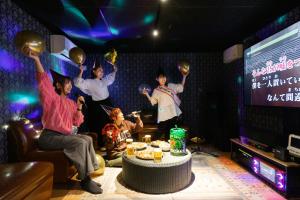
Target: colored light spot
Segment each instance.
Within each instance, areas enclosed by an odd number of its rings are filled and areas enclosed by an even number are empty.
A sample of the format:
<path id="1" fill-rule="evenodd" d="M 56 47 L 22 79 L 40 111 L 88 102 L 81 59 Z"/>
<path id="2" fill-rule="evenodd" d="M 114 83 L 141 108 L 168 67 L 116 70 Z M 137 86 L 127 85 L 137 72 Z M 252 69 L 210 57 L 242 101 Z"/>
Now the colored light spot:
<path id="1" fill-rule="evenodd" d="M 113 5 L 115 5 L 119 7 L 123 7 L 125 4 L 125 0 L 114 0 L 113 3 Z"/>
<path id="2" fill-rule="evenodd" d="M 241 84 L 242 82 L 242 77 L 240 76 L 238 76 L 237 79 L 238 84 Z"/>
<path id="3" fill-rule="evenodd" d="M 284 16 L 280 16 L 277 20 L 278 23 L 281 24 L 285 22 L 287 18 L 287 15 L 282 15 Z"/>
<path id="4" fill-rule="evenodd" d="M 38 102 L 38 98 L 36 94 L 30 94 L 27 92 L 18 92 L 14 93 L 8 93 L 10 94 L 6 95 L 6 99 L 10 101 L 11 103 L 25 105 L 34 104 Z"/>
<path id="5" fill-rule="evenodd" d="M 119 33 L 119 32 L 116 28 L 110 27 L 110 30 L 113 35 L 118 35 Z"/>
<path id="6" fill-rule="evenodd" d="M 16 71 L 14 72 L 19 71 L 19 69 L 23 67 L 23 64 L 16 59 L 15 57 L 5 50 L 1 50 L 0 48 L 0 70 L 3 71 L 11 72 Z"/>
<path id="7" fill-rule="evenodd" d="M 81 22 L 87 25 L 89 25 L 89 22 L 88 21 L 81 12 L 81 11 L 74 6 L 67 0 L 61 0 L 62 4 L 63 5 L 66 12 L 74 16 Z"/>
<path id="8" fill-rule="evenodd" d="M 155 18 L 155 15 L 153 14 L 149 14 L 145 16 L 143 20 L 144 25 L 145 24 L 149 24 L 153 22 Z"/>

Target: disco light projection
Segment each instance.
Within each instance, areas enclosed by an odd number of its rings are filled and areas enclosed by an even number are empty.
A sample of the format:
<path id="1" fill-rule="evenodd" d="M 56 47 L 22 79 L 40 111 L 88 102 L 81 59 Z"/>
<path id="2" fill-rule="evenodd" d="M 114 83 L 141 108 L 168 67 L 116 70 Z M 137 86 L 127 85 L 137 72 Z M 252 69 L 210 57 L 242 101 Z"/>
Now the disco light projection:
<path id="1" fill-rule="evenodd" d="M 137 12 L 135 18 L 133 18 L 137 20 L 132 20 L 124 26 L 121 18 L 124 14 L 121 8 L 125 6 L 126 0 L 114 0 L 108 1 L 107 6 L 98 10 L 99 14 L 95 20 L 95 24 L 91 25 L 86 18 L 79 8 L 72 4 L 70 0 L 60 0 L 64 8 L 65 12 L 64 16 L 61 16 L 65 19 L 63 24 L 56 24 L 69 36 L 81 40 L 81 41 L 91 43 L 97 45 L 104 45 L 107 41 L 121 37 L 135 37 L 139 34 L 139 30 L 147 32 L 146 31 L 144 26 L 148 26 L 155 21 L 155 13 L 147 11 L 148 14 L 145 17 L 144 13 Z M 112 7 L 118 9 L 111 10 Z M 111 24 L 112 22 L 117 24 Z"/>
<path id="2" fill-rule="evenodd" d="M 72 37 L 93 42 L 95 44 L 103 45 L 105 42 L 106 41 L 96 38 L 94 38 L 91 32 L 84 32 L 82 31 L 78 32 L 80 31 L 77 32 L 69 29 L 63 28 L 61 29 L 68 35 Z"/>
<path id="3" fill-rule="evenodd" d="M 20 113 L 24 110 L 29 106 L 38 103 L 38 99 L 39 101 L 37 94 L 25 92 L 11 92 L 6 95 L 5 94 L 5 98 L 9 103 L 9 107 L 10 111 L 16 113 Z"/>
<path id="4" fill-rule="evenodd" d="M 105 41 L 102 40 L 94 37 L 96 36 L 92 35 L 98 32 L 97 31 L 90 27 L 90 25 L 88 21 L 80 11 L 76 8 L 67 0 L 61 0 L 62 3 L 67 13 L 66 14 L 66 15 L 70 14 L 71 16 L 75 16 L 77 20 L 80 23 L 75 27 L 69 27 L 65 25 L 65 26 L 61 28 L 65 33 L 71 37 L 80 39 L 88 41 L 98 45 L 103 45 Z M 66 16 L 67 19 L 70 17 Z M 101 37 L 103 35 L 99 35 L 98 38 L 99 36 Z M 71 17 L 72 21 L 75 21 L 72 19 Z"/>
<path id="5" fill-rule="evenodd" d="M 40 118 L 42 114 L 42 110 L 41 107 L 39 107 L 37 108 L 30 113 L 25 116 L 26 118 L 31 119 L 35 119 Z"/>
<path id="6" fill-rule="evenodd" d="M 99 12 L 107 28 L 108 31 L 109 29 L 109 31 L 113 36 L 113 31 L 112 33 L 113 29 L 112 30 L 108 23 L 102 11 L 101 10 L 100 8 L 99 11 Z"/>
<path id="7" fill-rule="evenodd" d="M 125 0 L 113 0 L 112 3 L 114 5 L 120 7 L 124 7 L 125 3 Z"/>
<path id="8" fill-rule="evenodd" d="M 81 12 L 82 11 L 78 10 L 75 6 L 73 6 L 71 2 L 67 0 L 61 0 L 61 2 L 63 6 L 67 13 L 71 14 L 71 15 L 76 17 L 79 21 L 87 26 L 91 26 L 90 25 L 88 21 Z"/>
<path id="9" fill-rule="evenodd" d="M 23 64 L 20 62 L 12 55 L 7 51 L 3 49 L 0 49 L 0 71 L 11 72 L 18 72 L 22 67 L 23 69 Z"/>
<path id="10" fill-rule="evenodd" d="M 146 24 L 151 24 L 155 19 L 155 15 L 153 14 L 149 14 L 145 16 L 143 20 L 143 24 L 148 25 Z"/>
<path id="11" fill-rule="evenodd" d="M 287 17 L 287 15 L 282 15 L 284 16 L 280 16 L 277 20 L 277 23 L 280 24 L 284 23 L 286 21 Z"/>
<path id="12" fill-rule="evenodd" d="M 237 77 L 237 82 L 238 84 L 242 84 L 242 77 L 240 76 Z"/>
<path id="13" fill-rule="evenodd" d="M 25 105 L 34 104 L 38 102 L 38 98 L 36 94 L 30 94 L 27 92 L 15 92 L 17 93 L 11 92 L 6 95 L 6 99 L 13 103 L 21 104 Z"/>
<path id="14" fill-rule="evenodd" d="M 110 28 L 110 32 L 114 35 L 119 35 L 119 30 L 115 28 L 111 27 Z"/>

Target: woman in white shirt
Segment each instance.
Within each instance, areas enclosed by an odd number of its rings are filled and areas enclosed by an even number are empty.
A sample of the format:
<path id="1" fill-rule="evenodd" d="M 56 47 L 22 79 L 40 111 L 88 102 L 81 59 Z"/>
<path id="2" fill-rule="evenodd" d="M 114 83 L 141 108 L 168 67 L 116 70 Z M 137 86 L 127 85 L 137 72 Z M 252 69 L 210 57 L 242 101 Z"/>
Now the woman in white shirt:
<path id="1" fill-rule="evenodd" d="M 88 105 L 88 121 L 89 131 L 98 133 L 98 144 L 100 147 L 104 146 L 104 140 L 103 142 L 101 131 L 105 124 L 109 123 L 109 117 L 102 108 L 101 105 L 108 106 L 112 107 L 112 103 L 109 96 L 108 86 L 114 83 L 117 70 L 116 66 L 113 66 L 113 72 L 109 74 L 104 77 L 104 72 L 103 68 L 100 63 L 96 62 L 93 68 L 92 73 L 92 79 L 82 79 L 83 70 L 83 66 L 80 66 L 80 72 L 77 78 L 74 79 L 74 85 L 87 95 L 91 96 L 92 100 Z"/>
<path id="2" fill-rule="evenodd" d="M 170 83 L 166 85 L 167 79 L 164 71 L 160 69 L 157 74 L 156 79 L 160 85 L 153 91 L 151 98 L 146 90 L 143 91 L 144 95 L 146 96 L 153 106 L 158 103 L 158 117 L 157 121 L 160 135 L 157 137 L 162 138 L 169 140 L 169 135 L 170 129 L 174 127 L 178 122 L 178 118 L 182 112 L 179 107 L 181 102 L 177 94 L 183 92 L 186 78 L 187 75 L 183 75 L 182 83 L 178 84 Z"/>

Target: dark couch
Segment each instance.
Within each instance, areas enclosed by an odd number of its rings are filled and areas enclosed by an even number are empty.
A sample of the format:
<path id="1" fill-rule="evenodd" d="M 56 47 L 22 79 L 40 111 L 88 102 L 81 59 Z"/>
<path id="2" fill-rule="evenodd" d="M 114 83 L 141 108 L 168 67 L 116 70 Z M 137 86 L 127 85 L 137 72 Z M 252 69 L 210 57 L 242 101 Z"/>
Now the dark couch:
<path id="1" fill-rule="evenodd" d="M 53 164 L 46 162 L 21 162 L 17 163 L 0 164 L 0 199 L 4 199 L 17 200 L 21 199 L 36 200 L 45 200 L 50 198 L 52 193 L 53 179 Z"/>
<path id="2" fill-rule="evenodd" d="M 8 124 L 9 126 L 7 130 L 8 145 L 8 161 L 11 162 L 41 161 L 47 161 L 53 163 L 54 167 L 54 182 L 67 182 L 77 171 L 75 167 L 68 158 L 64 154 L 63 150 L 52 150 L 54 151 L 47 150 L 43 150 L 38 147 L 38 139 L 41 132 L 33 129 L 31 124 L 28 119 L 20 119 L 22 120 L 11 121 L 10 120 Z M 92 136 L 95 142 L 98 135 L 92 134 Z"/>

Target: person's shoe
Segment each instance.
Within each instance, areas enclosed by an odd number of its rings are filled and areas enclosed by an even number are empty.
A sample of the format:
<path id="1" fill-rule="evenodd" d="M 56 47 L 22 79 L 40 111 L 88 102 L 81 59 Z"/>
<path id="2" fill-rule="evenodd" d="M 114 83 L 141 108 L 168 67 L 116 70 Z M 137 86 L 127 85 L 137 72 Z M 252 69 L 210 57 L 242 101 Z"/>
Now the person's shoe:
<path id="1" fill-rule="evenodd" d="M 97 182 L 92 180 L 90 176 L 89 176 L 86 178 L 93 182 L 99 187 L 103 186 L 101 184 Z"/>
<path id="2" fill-rule="evenodd" d="M 102 194 L 103 190 L 99 187 L 97 186 L 96 182 L 92 181 L 90 178 L 86 178 L 80 182 L 81 188 L 84 190 L 93 194 Z"/>
<path id="3" fill-rule="evenodd" d="M 99 187 L 103 186 L 99 183 L 95 181 L 91 180 L 93 182 Z"/>

